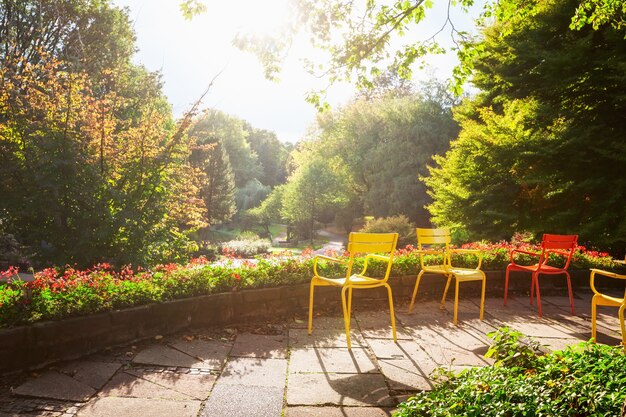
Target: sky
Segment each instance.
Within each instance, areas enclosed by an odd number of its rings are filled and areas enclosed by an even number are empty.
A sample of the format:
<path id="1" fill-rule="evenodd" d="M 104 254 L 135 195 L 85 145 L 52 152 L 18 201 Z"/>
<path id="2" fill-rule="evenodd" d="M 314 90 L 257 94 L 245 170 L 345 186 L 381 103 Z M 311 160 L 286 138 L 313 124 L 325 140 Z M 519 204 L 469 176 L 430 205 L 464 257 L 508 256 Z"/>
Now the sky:
<path id="1" fill-rule="evenodd" d="M 207 12 L 186 21 L 179 10 L 179 0 L 112 0 L 115 5 L 127 7 L 136 34 L 138 51 L 133 59 L 152 71 L 161 71 L 164 84 L 164 91 L 172 105 L 175 116 L 180 116 L 196 101 L 215 76 L 219 74 L 203 103 L 203 108 L 215 108 L 248 121 L 254 127 L 274 131 L 281 141 L 295 142 L 303 137 L 308 128 L 314 123 L 317 110 L 304 99 L 307 92 L 325 87 L 326 82 L 307 73 L 301 59 L 321 56 L 303 37 L 299 38 L 290 50 L 277 82 L 265 79 L 262 66 L 256 57 L 235 47 L 232 42 L 238 33 L 271 34 L 288 16 L 287 0 L 205 0 Z M 449 78 L 456 61 L 454 54 L 429 58 L 429 70 L 415 73 L 414 79 L 425 79 L 432 74 L 441 79 Z M 445 20 L 445 1 L 435 0 L 435 7 L 428 13 L 426 25 L 419 30 L 429 37 Z M 333 108 L 340 107 L 353 97 L 356 90 L 350 84 L 338 84 L 330 89 L 327 99 Z M 470 15 L 455 13 L 454 22 L 458 29 L 469 30 L 473 27 L 471 17 L 480 11 L 477 6 Z M 418 33 L 408 34 L 419 37 Z M 440 39 L 445 43 L 446 37 Z"/>

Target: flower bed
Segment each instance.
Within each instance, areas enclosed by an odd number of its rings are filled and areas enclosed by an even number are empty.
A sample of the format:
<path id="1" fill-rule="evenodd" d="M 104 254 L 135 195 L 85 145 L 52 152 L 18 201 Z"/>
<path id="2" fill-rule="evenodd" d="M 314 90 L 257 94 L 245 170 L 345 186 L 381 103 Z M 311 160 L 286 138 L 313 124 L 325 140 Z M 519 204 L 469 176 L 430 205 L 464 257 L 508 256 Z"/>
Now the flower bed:
<path id="1" fill-rule="evenodd" d="M 298 258 L 285 253 L 262 257 L 251 260 L 230 258 L 211 264 L 203 258 L 193 259 L 186 265 L 168 264 L 148 269 L 125 267 L 118 271 L 113 270 L 109 264 L 99 264 L 88 270 L 78 270 L 71 268 L 60 270 L 49 268 L 35 274 L 33 282 L 25 282 L 10 279 L 16 274 L 14 269 L 1 273 L 9 282 L 0 285 L 0 327 L 9 327 L 41 321 L 95 313 L 196 296 L 235 291 L 242 289 L 272 287 L 306 282 L 310 279 L 313 261 L 311 251 L 304 251 Z M 476 243 L 463 246 L 484 250 L 483 270 L 503 270 L 508 263 L 511 245 L 502 242 L 494 244 Z M 414 248 L 410 245 L 397 251 L 392 272 L 393 276 L 416 275 L 419 270 L 419 257 Z M 592 252 L 578 247 L 571 269 L 586 269 L 591 267 L 613 269 L 617 266 L 608 255 Z M 455 265 L 471 267 L 475 266 L 475 257 L 468 255 L 459 255 L 452 260 Z M 341 273 L 340 266 L 332 264 L 320 265 L 320 270 L 327 274 Z M 384 266 L 380 263 L 371 262 L 371 272 L 382 275 Z M 441 257 L 430 255 L 428 262 L 439 262 Z M 356 261 L 355 269 L 359 271 L 363 261 L 362 257 Z M 522 244 L 524 250 L 537 250 L 535 246 Z M 524 255 L 519 261 L 533 262 L 530 256 Z"/>

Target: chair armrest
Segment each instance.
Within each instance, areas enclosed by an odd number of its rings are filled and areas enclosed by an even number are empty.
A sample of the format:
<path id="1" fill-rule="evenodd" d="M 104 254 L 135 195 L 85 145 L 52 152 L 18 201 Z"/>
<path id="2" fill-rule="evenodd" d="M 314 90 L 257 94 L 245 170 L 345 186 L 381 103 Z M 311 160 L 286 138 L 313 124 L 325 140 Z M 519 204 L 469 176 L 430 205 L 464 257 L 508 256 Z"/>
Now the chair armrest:
<path id="1" fill-rule="evenodd" d="M 313 267 L 315 276 L 320 276 L 317 270 L 318 259 L 319 260 L 324 260 L 336 263 L 346 264 L 349 261 L 335 258 L 323 255 L 316 255 L 314 259 L 314 263 Z"/>
<path id="2" fill-rule="evenodd" d="M 483 251 L 476 249 L 451 249 L 450 251 L 453 253 L 459 253 L 478 254 L 482 254 L 483 252 Z"/>
<path id="3" fill-rule="evenodd" d="M 533 256 L 541 257 L 540 256 L 540 254 L 528 251 L 526 251 L 518 249 L 512 249 L 511 252 L 512 255 L 515 252 L 527 254 Z"/>
<path id="4" fill-rule="evenodd" d="M 390 259 L 390 257 L 388 256 L 376 254 L 368 254 L 365 259 L 367 260 L 368 258 L 380 260 L 385 261 L 389 261 Z"/>
<path id="5" fill-rule="evenodd" d="M 514 259 L 514 253 L 521 253 L 541 258 L 541 255 L 536 253 L 522 250 L 518 249 L 512 249 L 510 252 L 510 263 L 516 265 L 516 263 Z"/>
<path id="6" fill-rule="evenodd" d="M 590 286 L 592 290 L 595 294 L 597 294 L 601 295 L 601 294 L 595 287 L 595 276 L 596 274 L 604 276 L 611 278 L 620 279 L 626 280 L 626 275 L 622 275 L 607 271 L 606 271 L 593 268 L 589 271 L 591 271 L 590 278 Z"/>
<path id="7" fill-rule="evenodd" d="M 546 253 L 554 253 L 562 256 L 567 257 L 569 256 L 569 252 L 567 252 L 556 250 L 546 250 Z"/>
<path id="8" fill-rule="evenodd" d="M 413 252 L 420 254 L 439 254 L 439 255 L 444 253 L 444 251 L 430 250 L 416 250 Z"/>
<path id="9" fill-rule="evenodd" d="M 476 256 L 478 260 L 478 264 L 475 270 L 479 270 L 482 264 L 483 256 L 484 256 L 483 251 L 475 249 L 451 249 L 450 251 L 451 253 L 468 254 L 474 255 Z"/>

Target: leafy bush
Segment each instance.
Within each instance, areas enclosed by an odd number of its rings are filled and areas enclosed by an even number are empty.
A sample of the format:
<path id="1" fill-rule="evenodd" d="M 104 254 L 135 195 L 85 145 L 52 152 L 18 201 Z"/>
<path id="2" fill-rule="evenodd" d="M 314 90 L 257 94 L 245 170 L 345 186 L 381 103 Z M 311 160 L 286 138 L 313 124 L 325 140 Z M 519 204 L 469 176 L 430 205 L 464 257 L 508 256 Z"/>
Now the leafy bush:
<path id="1" fill-rule="evenodd" d="M 420 393 L 399 406 L 396 416 L 405 417 L 430 416 L 435 417 L 472 416 L 618 416 L 626 397 L 626 357 L 621 347 L 613 347 L 586 342 L 567 349 L 542 356 L 538 351 L 536 342 L 530 346 L 521 342 L 521 334 L 504 329 L 491 335 L 496 340 L 489 353 L 499 360 L 493 366 L 466 370 L 438 385 L 430 392 Z"/>
<path id="2" fill-rule="evenodd" d="M 410 222 L 407 216 L 403 215 L 398 215 L 382 218 L 369 219 L 361 230 L 361 232 L 376 233 L 388 233 L 397 232 L 399 236 L 397 247 L 402 249 L 408 245 L 416 243 L 416 234 L 415 225 Z"/>

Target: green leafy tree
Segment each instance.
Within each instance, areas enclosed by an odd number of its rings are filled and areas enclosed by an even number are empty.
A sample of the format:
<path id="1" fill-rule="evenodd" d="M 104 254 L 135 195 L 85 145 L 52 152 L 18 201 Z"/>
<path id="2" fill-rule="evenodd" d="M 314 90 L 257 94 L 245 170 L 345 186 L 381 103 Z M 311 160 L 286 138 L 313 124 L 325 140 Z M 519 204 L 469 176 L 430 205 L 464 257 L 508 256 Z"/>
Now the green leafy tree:
<path id="1" fill-rule="evenodd" d="M 576 1 L 538 1 L 532 14 L 497 21 L 483 30 L 484 40 L 468 47 L 481 52 L 474 57 L 474 82 L 483 92 L 456 112 L 463 130 L 447 156 L 438 160 L 440 167 L 431 170 L 431 179 L 426 179 L 435 201 L 429 209 L 439 224 L 462 224 L 476 236 L 497 238 L 516 229 L 526 229 L 536 232 L 554 231 L 578 233 L 582 239 L 605 245 L 623 245 L 626 234 L 626 213 L 623 203 L 626 198 L 626 183 L 619 173 L 626 165 L 626 143 L 618 138 L 626 137 L 626 123 L 622 115 L 626 113 L 625 32 L 606 25 L 594 30 L 590 26 L 578 31 L 570 29 L 571 17 L 578 5 Z"/>
<path id="2" fill-rule="evenodd" d="M 246 123 L 246 129 L 248 132 L 248 140 L 251 150 L 257 155 L 258 161 L 261 167 L 261 174 L 258 179 L 263 184 L 272 187 L 285 182 L 287 177 L 286 164 L 287 158 L 290 150 L 289 146 L 279 141 L 275 133 L 267 130 L 254 128 Z"/>
<path id="3" fill-rule="evenodd" d="M 281 214 L 285 185 L 277 185 L 271 192 L 262 202 L 259 206 L 249 210 L 246 214 L 248 216 L 249 222 L 262 227 L 266 236 L 270 236 L 270 227 L 272 223 L 283 221 Z"/>
<path id="4" fill-rule="evenodd" d="M 283 191 L 281 215 L 294 227 L 297 234 L 306 239 L 314 239 L 317 222 L 329 222 L 333 220 L 335 211 L 345 206 L 349 200 L 349 192 L 346 179 L 340 170 L 334 169 L 333 161 L 312 160 L 301 163 L 290 178 Z"/>
<path id="5" fill-rule="evenodd" d="M 236 187 L 240 188 L 245 186 L 247 182 L 261 176 L 262 169 L 259 164 L 257 154 L 252 150 L 248 141 L 248 132 L 245 127 L 245 122 L 218 110 L 211 109 L 206 111 L 197 120 L 191 128 L 191 134 L 199 136 L 219 138 L 228 156 L 233 173 Z"/>
<path id="6" fill-rule="evenodd" d="M 453 121 L 450 109 L 439 102 L 416 95 L 397 97 L 392 96 L 375 99 L 359 99 L 337 112 L 320 115 L 318 123 L 320 128 L 319 138 L 309 145 L 312 154 L 321 159 L 339 158 L 349 177 L 349 188 L 357 197 L 357 203 L 350 207 L 361 207 L 353 213 L 362 212 L 379 218 L 403 213 L 419 225 L 425 226 L 429 224 L 429 215 L 423 207 L 431 202 L 424 185 L 418 180 L 418 176 L 427 174 L 427 166 L 433 155 L 443 154 L 451 141 L 458 133 L 457 124 Z"/>

